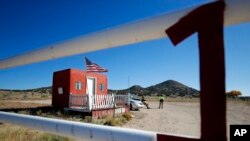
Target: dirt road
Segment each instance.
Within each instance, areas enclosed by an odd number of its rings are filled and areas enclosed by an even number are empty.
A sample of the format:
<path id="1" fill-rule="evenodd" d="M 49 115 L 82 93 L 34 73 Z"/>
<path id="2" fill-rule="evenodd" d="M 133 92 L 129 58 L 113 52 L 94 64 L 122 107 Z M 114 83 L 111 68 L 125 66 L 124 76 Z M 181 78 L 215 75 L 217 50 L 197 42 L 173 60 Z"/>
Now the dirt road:
<path id="1" fill-rule="evenodd" d="M 172 102 L 164 103 L 164 109 L 158 109 L 158 102 L 149 102 L 151 109 L 142 109 L 139 111 L 134 111 L 132 112 L 135 117 L 129 122 L 125 125 L 123 127 L 127 128 L 131 128 L 152 131 L 161 132 L 169 134 L 178 134 L 199 137 L 200 135 L 200 118 L 199 103 L 195 102 L 191 103 L 180 102 L 182 103 Z M 227 111 L 227 129 L 229 132 L 229 124 L 250 124 L 250 104 L 229 102 L 227 105 L 228 106 Z"/>

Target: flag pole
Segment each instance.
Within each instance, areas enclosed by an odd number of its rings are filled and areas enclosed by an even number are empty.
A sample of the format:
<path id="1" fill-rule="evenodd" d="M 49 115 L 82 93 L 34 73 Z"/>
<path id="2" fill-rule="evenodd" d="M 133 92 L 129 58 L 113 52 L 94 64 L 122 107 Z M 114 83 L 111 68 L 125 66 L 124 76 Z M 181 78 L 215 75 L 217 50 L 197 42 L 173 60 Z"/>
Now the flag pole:
<path id="1" fill-rule="evenodd" d="M 85 71 L 86 69 L 86 61 L 85 52 L 83 55 L 85 66 Z M 87 72 L 87 71 L 86 70 L 86 72 Z"/>

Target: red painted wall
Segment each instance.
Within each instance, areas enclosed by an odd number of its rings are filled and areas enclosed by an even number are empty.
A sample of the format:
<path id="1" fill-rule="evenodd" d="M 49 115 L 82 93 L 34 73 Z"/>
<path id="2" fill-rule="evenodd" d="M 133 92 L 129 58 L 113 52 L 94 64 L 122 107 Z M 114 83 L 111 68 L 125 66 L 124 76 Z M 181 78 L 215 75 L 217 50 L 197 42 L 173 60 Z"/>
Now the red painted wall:
<path id="1" fill-rule="evenodd" d="M 106 94 L 108 93 L 107 76 L 99 73 L 91 73 L 79 70 L 73 69 L 71 69 L 70 72 L 71 79 L 70 80 L 70 92 L 73 94 L 86 94 L 86 87 L 87 77 L 95 78 L 96 80 L 96 94 Z M 82 89 L 80 90 L 76 90 L 75 87 L 75 82 L 82 82 Z M 104 90 L 101 91 L 99 87 L 100 84 L 104 84 Z"/>
<path id="2" fill-rule="evenodd" d="M 85 72 L 84 72 L 80 70 L 71 69 L 70 72 L 71 79 L 70 80 L 70 90 L 71 94 L 78 95 L 82 95 L 86 94 L 86 76 Z M 75 82 L 77 82 L 78 81 L 82 83 L 82 87 L 81 90 L 76 90 L 75 87 Z"/>
<path id="3" fill-rule="evenodd" d="M 67 107 L 69 103 L 69 99 L 70 87 L 69 89 L 70 83 L 70 69 L 66 69 L 68 70 L 64 70 L 56 72 L 53 73 L 53 77 L 52 94 L 52 106 L 57 107 Z M 61 87 L 63 88 L 63 94 L 58 94 L 58 88 Z"/>
<path id="4" fill-rule="evenodd" d="M 96 119 L 105 117 L 106 116 L 110 116 L 114 115 L 115 109 L 111 108 L 110 109 L 106 109 L 92 110 L 91 114 L 92 118 L 96 118 Z M 129 112 L 130 112 L 130 106 L 126 106 L 122 107 L 126 109 L 125 110 L 124 113 L 120 113 L 118 114 L 123 114 Z"/>
<path id="5" fill-rule="evenodd" d="M 66 69 L 68 70 L 57 71 L 59 72 L 54 72 L 53 76 L 52 101 L 52 106 L 57 107 L 68 107 L 69 101 L 69 94 L 79 95 L 83 95 L 86 94 L 86 87 L 87 77 L 95 78 L 96 86 L 95 88 L 96 94 L 107 94 L 108 92 L 108 83 L 107 76 L 99 73 L 88 73 L 84 71 L 80 70 L 72 69 Z M 81 82 L 82 85 L 81 90 L 77 90 L 75 84 L 77 82 Z M 63 87 L 63 94 L 58 94 L 58 89 L 59 87 Z M 104 84 L 104 89 L 102 90 L 100 90 L 100 84 Z"/>

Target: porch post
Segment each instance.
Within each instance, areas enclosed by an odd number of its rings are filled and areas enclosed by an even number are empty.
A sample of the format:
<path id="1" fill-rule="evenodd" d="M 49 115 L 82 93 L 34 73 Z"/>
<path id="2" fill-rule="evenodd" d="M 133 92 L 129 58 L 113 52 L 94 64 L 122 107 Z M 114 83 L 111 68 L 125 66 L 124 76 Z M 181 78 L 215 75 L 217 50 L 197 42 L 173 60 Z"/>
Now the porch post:
<path id="1" fill-rule="evenodd" d="M 88 108 L 91 112 L 92 109 L 92 97 L 88 94 L 87 94 Z"/>

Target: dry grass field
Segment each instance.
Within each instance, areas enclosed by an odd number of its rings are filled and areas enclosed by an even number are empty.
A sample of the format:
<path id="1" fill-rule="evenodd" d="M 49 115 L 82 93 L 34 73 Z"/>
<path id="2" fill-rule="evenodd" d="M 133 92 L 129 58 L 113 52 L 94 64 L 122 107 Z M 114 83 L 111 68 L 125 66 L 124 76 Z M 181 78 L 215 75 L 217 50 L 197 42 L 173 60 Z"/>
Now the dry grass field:
<path id="1" fill-rule="evenodd" d="M 34 130 L 21 127 L 8 124 L 1 124 L 0 127 L 0 140 L 3 141 L 69 141 L 74 140 L 67 138 L 63 137 L 54 135 L 39 131 Z"/>
<path id="2" fill-rule="evenodd" d="M 5 111 L 18 113 L 23 114 L 39 116 L 51 118 L 55 118 L 69 120 L 83 122 L 112 126 L 121 126 L 128 122 L 132 118 L 130 113 L 115 117 L 109 116 L 105 117 L 101 119 L 93 119 L 89 116 L 85 116 L 80 113 L 70 113 L 66 112 L 61 109 L 56 109 L 51 107 L 51 95 L 43 96 L 48 94 L 44 94 L 34 93 L 35 94 L 20 92 L 10 92 L 0 91 L 0 110 Z M 30 129 L 5 123 L 0 123 L 0 141 L 70 141 L 74 140 L 64 137 L 54 135 L 43 132 Z"/>
<path id="3" fill-rule="evenodd" d="M 9 109 L 9 110 L 14 109 L 27 109 L 41 107 L 50 106 L 50 103 L 46 102 L 44 103 L 38 101 L 42 100 L 47 100 L 51 101 L 51 95 L 49 94 L 43 94 L 35 92 L 20 92 L 8 91 L 0 90 L 0 110 Z M 0 123 L 0 140 L 3 141 L 69 141 L 73 139 L 71 139 L 50 134 L 43 132 L 25 128 L 23 127 L 8 124 L 4 123 Z M 21 111 L 18 113 L 25 113 L 25 111 Z"/>
<path id="4" fill-rule="evenodd" d="M 51 99 L 51 94 L 45 93 L 34 92 L 14 91 L 0 90 L 0 100 L 38 100 L 47 99 Z"/>

